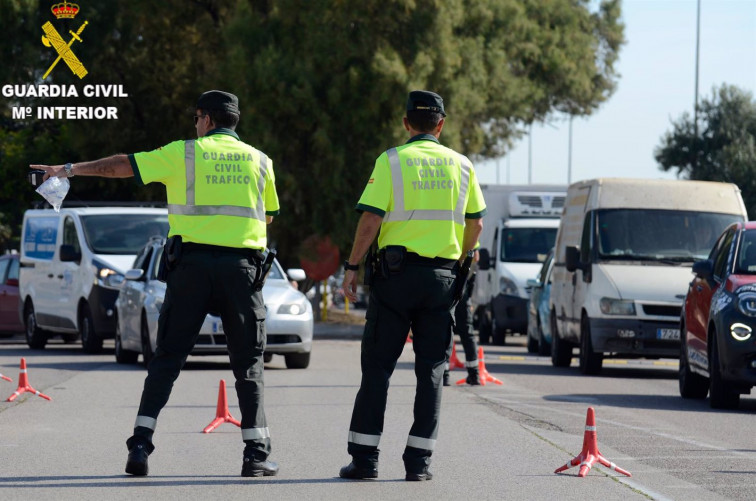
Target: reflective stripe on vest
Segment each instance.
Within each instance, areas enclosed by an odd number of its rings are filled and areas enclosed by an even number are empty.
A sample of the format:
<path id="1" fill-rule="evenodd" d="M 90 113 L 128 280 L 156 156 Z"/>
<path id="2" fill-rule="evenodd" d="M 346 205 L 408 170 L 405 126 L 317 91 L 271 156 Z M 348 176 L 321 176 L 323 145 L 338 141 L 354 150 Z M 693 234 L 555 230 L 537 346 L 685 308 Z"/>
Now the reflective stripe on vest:
<path id="1" fill-rule="evenodd" d="M 263 198 L 266 180 L 268 159 L 266 155 L 260 151 L 260 176 L 257 183 L 258 193 L 258 199 L 255 207 L 248 207 L 229 205 L 196 205 L 195 196 L 195 170 L 196 166 L 195 157 L 195 140 L 186 140 L 185 145 L 186 195 L 186 204 L 168 204 L 168 212 L 173 215 L 192 216 L 199 216 L 220 215 L 250 218 L 266 222 L 265 208 Z"/>
<path id="2" fill-rule="evenodd" d="M 469 183 L 470 171 L 472 166 L 466 158 L 460 155 L 461 177 L 459 194 L 456 207 L 453 211 L 447 210 L 420 209 L 412 210 L 405 210 L 404 197 L 404 186 L 400 159 L 396 148 L 391 148 L 387 152 L 390 167 L 394 197 L 394 210 L 386 212 L 383 219 L 383 223 L 416 220 L 453 221 L 458 224 L 464 225 L 465 221 L 464 214 L 465 202 Z"/>

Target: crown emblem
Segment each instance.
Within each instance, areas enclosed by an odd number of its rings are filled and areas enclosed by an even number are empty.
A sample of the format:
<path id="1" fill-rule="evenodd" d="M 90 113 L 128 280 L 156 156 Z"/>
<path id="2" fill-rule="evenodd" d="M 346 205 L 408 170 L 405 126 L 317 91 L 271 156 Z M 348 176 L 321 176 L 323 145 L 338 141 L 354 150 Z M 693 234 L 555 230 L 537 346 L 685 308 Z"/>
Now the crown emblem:
<path id="1" fill-rule="evenodd" d="M 51 7 L 51 11 L 57 19 L 73 19 L 78 13 L 80 9 L 79 5 L 74 3 L 69 3 L 64 0 L 62 3 L 55 4 Z"/>

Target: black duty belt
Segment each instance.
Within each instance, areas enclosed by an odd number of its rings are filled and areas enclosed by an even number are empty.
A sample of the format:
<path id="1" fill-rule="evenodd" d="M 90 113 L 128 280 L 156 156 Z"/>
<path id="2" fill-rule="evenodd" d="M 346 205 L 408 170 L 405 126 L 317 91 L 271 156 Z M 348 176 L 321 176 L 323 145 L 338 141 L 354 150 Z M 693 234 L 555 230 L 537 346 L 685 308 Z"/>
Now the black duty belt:
<path id="1" fill-rule="evenodd" d="M 452 270 L 459 261 L 453 259 L 449 259 L 437 257 L 430 258 L 411 252 L 406 252 L 406 263 L 412 264 L 416 264 Z"/>
<path id="2" fill-rule="evenodd" d="M 262 260 L 266 257 L 261 250 L 248 248 L 238 248 L 205 244 L 190 242 L 183 242 L 183 252 L 201 251 L 238 254 L 247 257 L 251 257 L 255 259 Z"/>

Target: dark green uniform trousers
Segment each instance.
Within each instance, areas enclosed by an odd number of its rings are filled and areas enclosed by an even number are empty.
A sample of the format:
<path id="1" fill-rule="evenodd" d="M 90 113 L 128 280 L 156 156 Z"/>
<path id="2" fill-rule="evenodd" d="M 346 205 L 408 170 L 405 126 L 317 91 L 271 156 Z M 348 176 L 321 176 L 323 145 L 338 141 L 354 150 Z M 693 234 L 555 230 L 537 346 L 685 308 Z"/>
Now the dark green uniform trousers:
<path id="1" fill-rule="evenodd" d="M 377 467 L 379 451 L 378 447 L 383 428 L 389 381 L 404 347 L 410 328 L 412 331 L 415 356 L 416 393 L 414 404 L 414 419 L 403 456 L 407 472 L 420 472 L 429 465 L 438 432 L 444 364 L 451 351 L 452 321 L 451 310 L 452 286 L 456 271 L 422 264 L 406 263 L 401 273 L 387 277 L 377 277 L 372 285 L 361 349 L 362 380 L 356 398 L 350 426 L 348 451 L 358 467 Z"/>
<path id="2" fill-rule="evenodd" d="M 168 401 L 172 386 L 197 340 L 200 329 L 208 312 L 217 312 L 222 319 L 232 371 L 236 380 L 236 389 L 241 412 L 242 437 L 246 445 L 244 455 L 259 460 L 265 460 L 270 453 L 270 438 L 263 407 L 263 356 L 266 340 L 265 323 L 265 308 L 261 292 L 254 292 L 253 285 L 261 260 L 250 251 L 219 247 L 184 244 L 181 260 L 168 275 L 166 296 L 160 313 L 155 356 L 149 364 L 133 436 L 127 442 L 130 448 L 134 441 L 146 442 L 149 452 L 153 450 L 152 439 L 158 414 Z"/>

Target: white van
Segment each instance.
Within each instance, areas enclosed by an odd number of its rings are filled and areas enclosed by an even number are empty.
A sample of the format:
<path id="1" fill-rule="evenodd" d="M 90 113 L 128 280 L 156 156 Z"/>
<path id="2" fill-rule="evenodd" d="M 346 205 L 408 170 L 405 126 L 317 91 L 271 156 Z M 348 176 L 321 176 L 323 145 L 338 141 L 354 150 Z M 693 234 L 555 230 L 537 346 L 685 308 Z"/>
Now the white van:
<path id="1" fill-rule="evenodd" d="M 131 266 L 137 253 L 153 235 L 167 236 L 168 225 L 167 209 L 153 208 L 101 207 L 96 208 L 65 208 L 57 212 L 53 210 L 29 210 L 25 212 L 22 228 L 19 287 L 19 306 L 25 326 L 27 343 L 33 349 L 43 349 L 51 335 L 60 334 L 66 342 L 75 342 L 80 336 L 84 350 L 92 354 L 101 350 L 103 339 L 115 337 L 115 304 L 119 290 L 106 284 L 107 276 L 124 273 Z"/>
<path id="2" fill-rule="evenodd" d="M 480 236 L 480 258 L 472 298 L 475 308 L 475 317 L 481 343 L 486 344 L 491 340 L 498 345 L 505 345 L 507 332 L 526 334 L 528 318 L 527 307 L 530 291 L 527 281 L 537 275 L 546 256 L 553 247 L 566 194 L 566 185 L 481 185 L 488 211 L 483 220 L 483 231 Z"/>
<path id="3" fill-rule="evenodd" d="M 580 346 L 580 372 L 594 374 L 600 372 L 605 354 L 653 357 L 678 357 L 680 352 L 679 326 L 682 306 L 691 276 L 691 267 L 695 260 L 705 259 L 719 234 L 732 222 L 746 220 L 747 213 L 738 187 L 733 184 L 697 181 L 624 179 L 604 178 L 578 182 L 569 187 L 563 215 L 557 235 L 550 301 L 550 318 L 552 330 L 552 365 L 560 367 L 570 366 L 573 346 Z"/>

